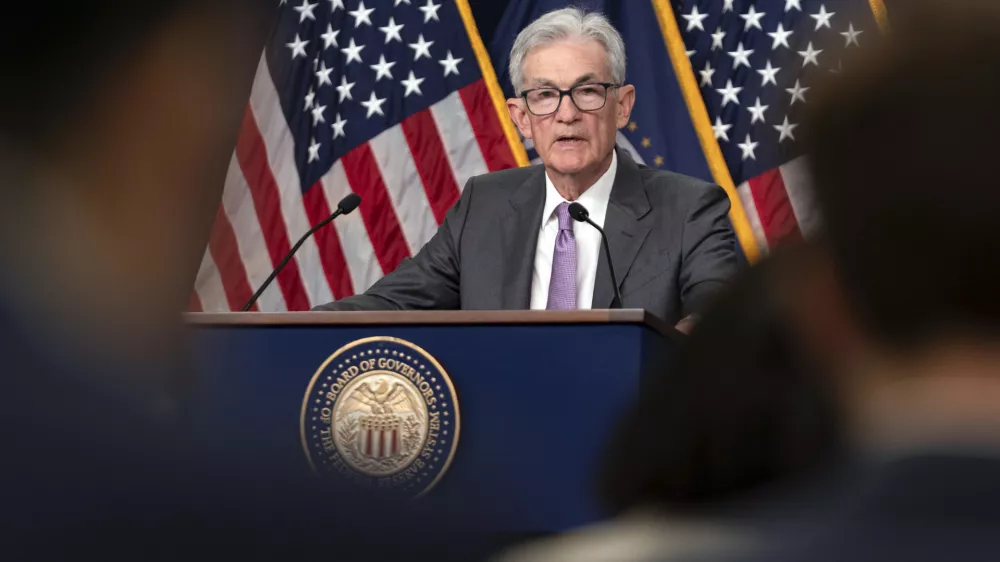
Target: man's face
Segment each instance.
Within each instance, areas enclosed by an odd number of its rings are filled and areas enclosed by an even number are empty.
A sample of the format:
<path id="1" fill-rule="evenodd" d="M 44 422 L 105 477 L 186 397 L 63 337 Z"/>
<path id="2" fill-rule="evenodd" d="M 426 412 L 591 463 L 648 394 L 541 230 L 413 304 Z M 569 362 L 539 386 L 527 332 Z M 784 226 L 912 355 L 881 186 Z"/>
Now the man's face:
<path id="1" fill-rule="evenodd" d="M 523 98 L 508 99 L 508 107 L 523 136 L 533 140 L 535 148 L 548 169 L 560 174 L 572 175 L 591 170 L 598 167 L 609 158 L 615 143 L 617 129 L 626 125 L 634 102 L 634 87 L 624 86 L 618 89 L 610 88 L 602 108 L 590 111 L 581 111 L 568 96 L 563 97 L 556 112 L 546 115 L 535 115 L 530 111 Z M 523 90 L 548 87 L 566 90 L 577 85 L 612 82 L 606 51 L 598 41 L 587 39 L 575 39 L 554 42 L 534 48 L 526 56 L 523 65 Z"/>

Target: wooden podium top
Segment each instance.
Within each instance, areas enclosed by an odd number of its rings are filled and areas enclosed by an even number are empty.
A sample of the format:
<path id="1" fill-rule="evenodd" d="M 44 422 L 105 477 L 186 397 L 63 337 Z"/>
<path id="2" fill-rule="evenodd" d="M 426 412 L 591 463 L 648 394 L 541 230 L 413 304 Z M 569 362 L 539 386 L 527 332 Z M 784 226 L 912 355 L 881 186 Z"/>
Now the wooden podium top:
<path id="1" fill-rule="evenodd" d="M 673 337 L 677 332 L 659 318 L 642 309 L 599 309 L 591 310 L 556 311 L 530 310 L 432 311 L 296 312 L 272 313 L 250 312 L 206 313 L 188 313 L 184 315 L 186 323 L 201 325 L 332 325 L 338 324 L 367 325 L 472 324 L 583 324 L 592 323 L 643 324 L 667 337 Z"/>

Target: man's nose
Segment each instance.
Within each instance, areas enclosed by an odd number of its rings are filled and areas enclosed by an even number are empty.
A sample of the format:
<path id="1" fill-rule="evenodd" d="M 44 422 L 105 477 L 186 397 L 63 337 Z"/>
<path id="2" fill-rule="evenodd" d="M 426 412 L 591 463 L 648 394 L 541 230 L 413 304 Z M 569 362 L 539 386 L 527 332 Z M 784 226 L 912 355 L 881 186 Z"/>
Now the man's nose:
<path id="1" fill-rule="evenodd" d="M 562 99 L 556 113 L 556 119 L 560 122 L 571 122 L 576 120 L 579 116 L 580 112 L 569 95 L 565 95 Z"/>

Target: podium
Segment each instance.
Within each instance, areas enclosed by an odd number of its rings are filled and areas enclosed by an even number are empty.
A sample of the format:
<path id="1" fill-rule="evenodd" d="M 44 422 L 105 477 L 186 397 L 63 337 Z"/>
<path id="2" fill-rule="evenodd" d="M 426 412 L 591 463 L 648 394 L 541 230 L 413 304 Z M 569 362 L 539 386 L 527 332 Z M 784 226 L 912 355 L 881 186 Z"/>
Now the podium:
<path id="1" fill-rule="evenodd" d="M 336 350 L 363 338 L 392 337 L 412 343 L 431 355 L 449 375 L 457 394 L 460 412 L 460 431 L 451 462 L 426 497 L 449 505 L 454 517 L 474 517 L 499 533 L 530 534 L 556 532 L 601 519 L 594 493 L 595 470 L 615 423 L 639 392 L 644 377 L 653 375 L 676 341 L 673 330 L 643 310 L 586 310 L 574 311 L 305 312 L 293 313 L 194 313 L 186 316 L 194 353 L 197 393 L 191 410 L 201 439 L 230 448 L 241 466 L 251 467 L 258 474 L 300 472 L 305 477 L 315 477 L 299 426 L 306 394 L 314 375 Z"/>

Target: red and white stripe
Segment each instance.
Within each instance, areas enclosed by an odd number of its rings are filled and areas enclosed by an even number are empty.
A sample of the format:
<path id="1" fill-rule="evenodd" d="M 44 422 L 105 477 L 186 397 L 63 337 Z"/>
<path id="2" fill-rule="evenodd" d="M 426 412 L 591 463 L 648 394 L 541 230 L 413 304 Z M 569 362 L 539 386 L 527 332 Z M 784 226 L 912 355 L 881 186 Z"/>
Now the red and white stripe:
<path id="1" fill-rule="evenodd" d="M 819 220 L 813 200 L 811 182 L 803 156 L 751 179 L 738 186 L 737 191 L 761 254 L 765 254 L 783 241 L 799 239 L 814 232 L 818 225 Z"/>
<path id="2" fill-rule="evenodd" d="M 191 310 L 218 311 L 239 310 L 295 242 L 312 225 L 329 216 L 339 200 L 352 191 L 363 196 L 359 211 L 341 218 L 310 237 L 256 303 L 254 310 L 269 311 L 302 310 L 363 291 L 427 243 L 471 176 L 517 165 L 484 81 L 479 80 L 405 120 L 345 155 L 303 195 L 294 158 L 294 143 L 265 59 L 262 55 L 213 230 L 198 273 L 190 306 Z"/>

